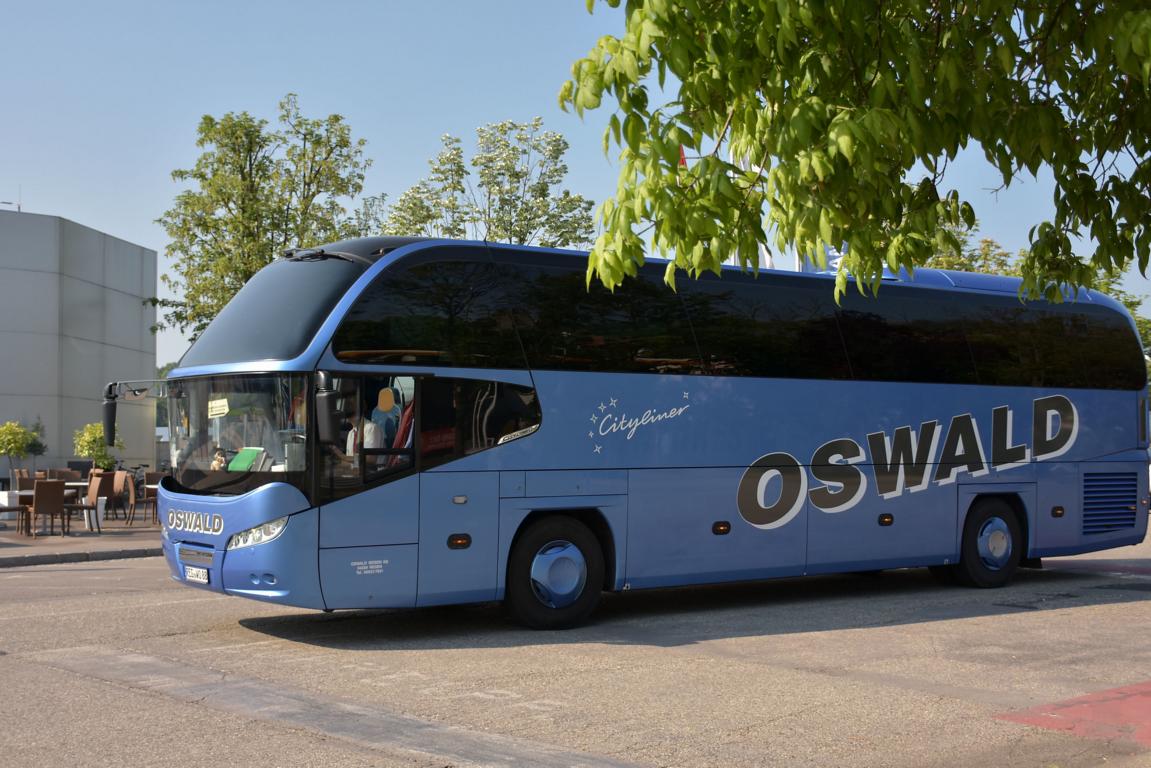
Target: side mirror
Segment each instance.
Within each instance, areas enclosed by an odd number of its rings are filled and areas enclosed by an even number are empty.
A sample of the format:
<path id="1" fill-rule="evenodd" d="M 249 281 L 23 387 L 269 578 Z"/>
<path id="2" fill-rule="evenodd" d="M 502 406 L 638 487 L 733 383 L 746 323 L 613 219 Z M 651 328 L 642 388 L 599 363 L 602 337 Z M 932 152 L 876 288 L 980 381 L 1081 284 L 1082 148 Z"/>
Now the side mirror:
<path id="1" fill-rule="evenodd" d="M 109 383 L 106 388 L 104 395 L 102 416 L 105 444 L 109 447 L 114 447 L 116 435 L 117 396 L 116 392 L 117 386 L 115 383 Z"/>
<path id="2" fill-rule="evenodd" d="M 340 434 L 340 421 L 341 413 L 337 406 L 340 395 L 337 391 L 323 390 L 316 393 L 316 406 L 318 438 L 321 443 L 338 443 Z"/>
<path id="3" fill-rule="evenodd" d="M 342 414 L 338 406 L 340 394 L 334 387 L 334 382 L 330 373 L 322 371 L 317 374 L 316 391 L 316 411 L 318 438 L 321 444 L 339 443 L 340 434 L 340 422 Z"/>

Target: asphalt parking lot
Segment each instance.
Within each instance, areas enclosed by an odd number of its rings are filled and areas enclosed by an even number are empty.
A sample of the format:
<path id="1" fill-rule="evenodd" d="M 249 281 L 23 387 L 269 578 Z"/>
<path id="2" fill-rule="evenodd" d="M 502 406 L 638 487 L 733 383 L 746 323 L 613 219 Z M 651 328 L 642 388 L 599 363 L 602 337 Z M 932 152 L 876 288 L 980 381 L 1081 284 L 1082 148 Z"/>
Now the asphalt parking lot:
<path id="1" fill-rule="evenodd" d="M 976 766 L 1151 766 L 1151 548 L 1144 546 L 1048 563 L 1042 571 L 1026 571 L 1006 590 L 976 590 L 938 586 L 924 570 L 609 595 L 592 624 L 575 630 L 542 634 L 517 627 L 494 605 L 326 614 L 289 609 L 183 588 L 170 581 L 160 558 L 15 568 L 0 570 L 0 678 L 8 723 L 0 733 L 3 765 L 327 765 Z"/>

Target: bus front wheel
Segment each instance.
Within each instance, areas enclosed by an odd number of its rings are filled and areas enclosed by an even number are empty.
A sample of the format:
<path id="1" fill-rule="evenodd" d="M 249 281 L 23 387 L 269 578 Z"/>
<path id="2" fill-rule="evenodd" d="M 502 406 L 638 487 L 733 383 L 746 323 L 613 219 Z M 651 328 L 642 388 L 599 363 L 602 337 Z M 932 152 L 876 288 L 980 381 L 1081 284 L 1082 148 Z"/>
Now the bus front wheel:
<path id="1" fill-rule="evenodd" d="M 1012 508 L 1005 502 L 999 499 L 984 499 L 973 505 L 965 521 L 960 562 L 957 567 L 956 574 L 960 581 L 971 586 L 986 588 L 1001 587 L 1008 583 L 1013 576 L 1020 562 L 1023 546 L 1020 524 Z"/>
<path id="2" fill-rule="evenodd" d="M 556 515 L 543 518 L 531 524 L 518 538 L 509 556 L 506 590 L 506 603 L 511 614 L 518 621 L 534 629 L 559 629 L 572 627 L 584 621 L 593 611 L 599 602 L 604 580 L 604 561 L 600 544 L 588 527 L 575 518 Z"/>

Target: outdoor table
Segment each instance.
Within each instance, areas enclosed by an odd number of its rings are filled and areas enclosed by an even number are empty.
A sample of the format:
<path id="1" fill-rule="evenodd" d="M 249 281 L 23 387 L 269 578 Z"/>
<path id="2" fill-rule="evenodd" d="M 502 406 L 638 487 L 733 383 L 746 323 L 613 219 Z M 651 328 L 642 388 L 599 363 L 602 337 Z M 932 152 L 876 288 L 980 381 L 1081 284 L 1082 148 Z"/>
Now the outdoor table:
<path id="1" fill-rule="evenodd" d="M 70 493 L 74 497 L 81 495 L 88 488 L 88 483 L 84 481 L 65 481 L 66 499 Z M 34 497 L 34 490 L 22 490 L 17 492 L 21 504 L 30 504 Z"/>
<path id="2" fill-rule="evenodd" d="M 65 503 L 74 503 L 76 497 L 80 492 L 77 487 L 87 488 L 87 482 L 73 482 L 69 481 L 65 483 Z M 31 506 L 34 501 L 34 489 L 17 491 L 18 504 L 26 506 Z M 24 534 L 32 537 L 33 531 L 29 530 Z"/>

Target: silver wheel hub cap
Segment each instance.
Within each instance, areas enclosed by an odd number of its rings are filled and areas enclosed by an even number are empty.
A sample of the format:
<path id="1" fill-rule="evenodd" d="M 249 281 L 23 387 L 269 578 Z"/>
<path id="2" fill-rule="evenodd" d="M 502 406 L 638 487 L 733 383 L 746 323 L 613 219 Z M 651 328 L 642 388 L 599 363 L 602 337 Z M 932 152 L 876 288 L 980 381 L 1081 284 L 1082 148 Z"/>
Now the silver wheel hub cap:
<path id="1" fill-rule="evenodd" d="M 530 572 L 531 582 L 534 594 L 541 603 L 551 608 L 561 609 L 575 603 L 583 592 L 587 576 L 587 567 L 585 558 L 577 546 L 565 540 L 556 540 L 542 546 L 533 559 Z"/>
<path id="2" fill-rule="evenodd" d="M 1011 558 L 1013 550 L 1013 543 L 1010 529 L 1002 518 L 993 517 L 983 523 L 976 542 L 979 556 L 984 565 L 991 570 L 998 570 L 1006 566 Z"/>

